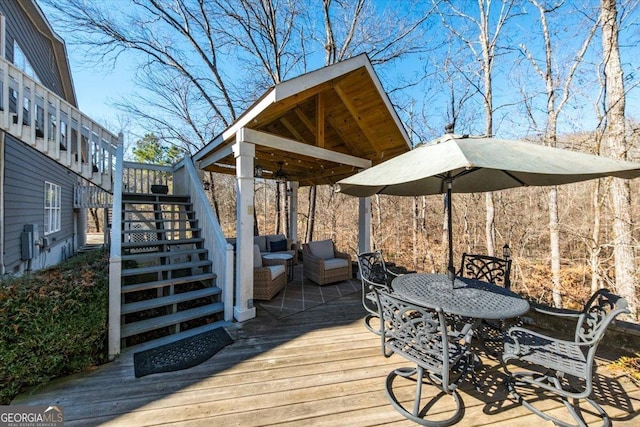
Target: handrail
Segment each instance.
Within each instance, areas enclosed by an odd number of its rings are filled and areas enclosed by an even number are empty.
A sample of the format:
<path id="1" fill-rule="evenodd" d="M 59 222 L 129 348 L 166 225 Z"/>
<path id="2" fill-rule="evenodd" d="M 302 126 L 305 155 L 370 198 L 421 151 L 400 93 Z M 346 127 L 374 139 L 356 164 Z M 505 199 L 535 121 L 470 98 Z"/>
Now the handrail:
<path id="1" fill-rule="evenodd" d="M 111 177 L 113 169 L 113 162 L 119 138 L 91 119 L 61 97 L 32 78 L 4 58 L 0 58 L 0 128 L 106 190 L 111 191 Z"/>
<path id="2" fill-rule="evenodd" d="M 233 246 L 227 243 L 219 223 L 203 188 L 197 172 L 191 158 L 187 157 L 178 163 L 174 172 L 174 184 L 178 192 L 191 195 L 191 202 L 198 219 L 202 234 L 205 240 L 205 246 L 209 253 L 209 259 L 213 262 L 214 270 L 217 275 L 217 284 L 222 290 L 222 297 L 224 304 L 224 316 L 226 321 L 231 321 L 233 317 L 233 292 L 234 279 Z"/>
<path id="3" fill-rule="evenodd" d="M 122 179 L 122 191 L 129 193 L 138 193 L 147 194 L 152 193 L 152 185 L 164 185 L 168 186 L 169 194 L 173 194 L 173 174 L 174 168 L 171 166 L 150 164 L 127 161 L 123 162 Z"/>
<path id="4" fill-rule="evenodd" d="M 122 174 L 124 149 L 122 143 L 119 143 L 116 153 L 113 200 L 113 210 L 112 217 L 117 220 L 112 221 L 110 251 L 109 280 L 109 294 L 108 298 L 109 304 L 108 345 L 108 354 L 110 359 L 114 358 L 120 353 L 121 311 L 121 280 L 122 258 L 121 240 L 122 232 L 122 225 L 119 219 L 122 218 Z M 124 139 L 121 132 L 118 137 L 120 142 Z"/>

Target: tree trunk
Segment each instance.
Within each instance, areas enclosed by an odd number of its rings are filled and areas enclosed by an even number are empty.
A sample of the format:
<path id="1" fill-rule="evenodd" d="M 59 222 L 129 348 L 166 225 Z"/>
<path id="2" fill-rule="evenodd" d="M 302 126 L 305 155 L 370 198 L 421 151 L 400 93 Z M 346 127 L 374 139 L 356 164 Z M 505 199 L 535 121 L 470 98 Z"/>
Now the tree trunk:
<path id="1" fill-rule="evenodd" d="M 289 183 L 285 183 L 284 186 L 285 190 L 284 199 L 284 231 L 288 238 L 289 237 L 290 223 L 290 204 L 289 206 L 290 198 L 289 196 L 290 192 Z"/>
<path id="2" fill-rule="evenodd" d="M 601 206 L 600 199 L 601 180 L 597 180 L 593 192 L 592 197 L 593 215 L 594 219 L 593 223 L 592 240 L 592 244 L 590 253 L 591 279 L 591 293 L 596 292 L 601 287 L 600 282 L 601 284 L 599 269 L 600 241 Z"/>
<path id="3" fill-rule="evenodd" d="M 101 232 L 100 222 L 97 210 L 96 208 L 90 208 L 88 209 L 94 223 L 95 228 L 97 233 Z"/>
<path id="4" fill-rule="evenodd" d="M 412 197 L 413 205 L 412 214 L 413 212 L 412 237 L 412 245 L 413 249 L 412 258 L 412 268 L 415 269 L 417 268 L 418 258 L 418 240 L 419 218 L 419 213 L 418 196 Z"/>
<path id="5" fill-rule="evenodd" d="M 560 271 L 561 264 L 559 226 L 558 215 L 558 194 L 557 187 L 553 186 L 549 192 L 549 222 L 550 244 L 552 279 L 552 295 L 554 306 L 558 308 L 562 308 L 561 278 Z"/>
<path id="6" fill-rule="evenodd" d="M 377 193 L 375 196 L 375 206 L 376 218 L 374 226 L 373 239 L 373 248 L 378 249 L 382 244 L 383 239 L 382 236 L 382 219 L 380 197 Z"/>
<path id="7" fill-rule="evenodd" d="M 495 209 L 493 197 L 493 193 L 489 192 L 485 196 L 486 206 L 486 221 L 485 226 L 487 254 L 491 256 L 495 256 Z"/>
<path id="8" fill-rule="evenodd" d="M 219 205 L 217 199 L 216 193 L 216 189 L 214 177 L 214 173 L 210 172 L 208 172 L 208 180 L 210 183 L 210 190 L 209 192 L 210 196 L 214 209 L 215 214 L 218 219 L 219 222 L 220 220 Z"/>
<path id="9" fill-rule="evenodd" d="M 603 46 L 606 102 L 606 116 L 607 124 L 605 134 L 605 145 L 611 156 L 620 159 L 627 159 L 627 148 L 625 133 L 625 100 L 624 83 L 619 50 L 618 35 L 617 8 L 615 0 L 601 0 L 602 42 Z M 631 198 L 629 181 L 614 177 L 612 184 L 612 202 L 614 210 L 614 248 L 616 287 L 619 294 L 627 299 L 632 318 L 637 319 L 638 300 L 635 287 L 636 268 L 632 237 Z"/>
<path id="10" fill-rule="evenodd" d="M 308 209 L 308 217 L 307 226 L 305 234 L 305 241 L 309 242 L 313 240 L 313 235 L 315 222 L 315 218 L 317 193 L 317 186 L 311 186 L 309 190 Z"/>
<path id="11" fill-rule="evenodd" d="M 275 225 L 275 234 L 280 234 L 281 232 L 281 194 L 280 187 L 281 183 L 280 182 L 276 182 L 276 193 L 275 202 L 276 206 Z"/>

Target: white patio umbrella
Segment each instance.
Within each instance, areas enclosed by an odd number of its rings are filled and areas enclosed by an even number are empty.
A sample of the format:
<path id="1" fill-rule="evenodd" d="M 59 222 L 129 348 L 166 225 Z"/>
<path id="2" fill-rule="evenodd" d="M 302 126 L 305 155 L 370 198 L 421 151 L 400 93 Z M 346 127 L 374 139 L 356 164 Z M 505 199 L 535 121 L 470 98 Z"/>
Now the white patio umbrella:
<path id="1" fill-rule="evenodd" d="M 353 196 L 366 197 L 376 194 L 407 196 L 438 194 L 447 194 L 448 223 L 449 227 L 449 252 L 448 269 L 451 274 L 454 270 L 453 263 L 451 205 L 451 193 L 469 193 L 493 191 L 522 186 L 548 186 L 564 184 L 611 176 L 628 179 L 640 176 L 640 164 L 589 154 L 514 140 L 506 140 L 489 137 L 446 134 L 439 138 L 338 182 L 338 191 Z"/>

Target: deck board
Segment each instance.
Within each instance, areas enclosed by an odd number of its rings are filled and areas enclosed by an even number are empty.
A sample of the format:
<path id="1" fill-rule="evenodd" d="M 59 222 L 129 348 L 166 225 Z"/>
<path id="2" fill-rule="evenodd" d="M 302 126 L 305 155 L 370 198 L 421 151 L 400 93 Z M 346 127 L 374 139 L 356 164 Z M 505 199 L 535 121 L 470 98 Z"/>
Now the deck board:
<path id="1" fill-rule="evenodd" d="M 126 426 L 174 425 L 179 426 L 300 426 L 415 426 L 396 412 L 388 402 L 384 390 L 385 377 L 393 368 L 409 364 L 398 356 L 386 358 L 381 355 L 379 339 L 364 328 L 360 296 L 356 293 L 280 320 L 258 307 L 258 318 L 229 328 L 234 342 L 204 363 L 186 370 L 134 378 L 132 351 L 125 353 L 115 361 L 87 372 L 63 379 L 18 397 L 13 404 L 54 404 L 63 407 L 66 426 L 88 426 L 103 425 Z M 461 385 L 461 395 L 465 405 L 465 415 L 459 426 L 523 426 L 549 424 L 508 398 L 503 373 L 493 362 L 487 360 L 478 376 L 483 392 L 479 394 L 469 382 Z M 615 377 L 613 373 L 600 371 L 603 405 L 617 426 L 637 425 L 640 406 L 640 389 L 624 378 Z M 561 404 L 552 400 L 540 400 L 542 407 L 555 412 L 562 412 Z M 621 397 L 622 387 L 628 392 Z"/>

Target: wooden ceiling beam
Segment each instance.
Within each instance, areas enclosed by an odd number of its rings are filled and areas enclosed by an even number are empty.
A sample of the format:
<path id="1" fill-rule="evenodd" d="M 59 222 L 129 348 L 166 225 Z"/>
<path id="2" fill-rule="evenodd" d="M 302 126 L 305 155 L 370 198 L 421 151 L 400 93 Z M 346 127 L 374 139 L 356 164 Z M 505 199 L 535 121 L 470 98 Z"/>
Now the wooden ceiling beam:
<path id="1" fill-rule="evenodd" d="M 300 134 L 286 117 L 283 117 L 279 120 L 285 128 L 293 135 L 294 139 L 300 142 L 307 143 L 306 139 Z"/>
<path id="2" fill-rule="evenodd" d="M 379 157 L 381 157 L 383 154 L 376 143 L 375 135 L 372 134 L 368 127 L 363 124 L 361 117 L 359 112 L 353 103 L 350 97 L 346 94 L 344 90 L 340 84 L 336 84 L 334 88 L 340 99 L 347 109 L 353 118 L 353 119 L 365 136 L 367 138 Z"/>
<path id="3" fill-rule="evenodd" d="M 347 154 L 333 151 L 298 142 L 293 140 L 247 128 L 243 128 L 238 131 L 238 138 L 240 140 L 280 150 L 287 152 L 336 163 L 349 165 L 363 168 L 367 168 L 371 166 L 371 161 L 368 159 L 361 158 Z"/>
<path id="4" fill-rule="evenodd" d="M 324 92 L 319 92 L 316 97 L 316 127 L 317 131 L 316 136 L 316 146 L 323 148 L 325 147 L 325 101 Z"/>
<path id="5" fill-rule="evenodd" d="M 304 113 L 300 108 L 295 108 L 294 112 L 299 119 L 315 137 L 316 135 L 316 127 L 313 123 Z"/>

